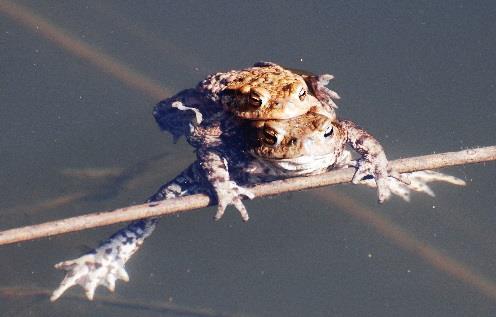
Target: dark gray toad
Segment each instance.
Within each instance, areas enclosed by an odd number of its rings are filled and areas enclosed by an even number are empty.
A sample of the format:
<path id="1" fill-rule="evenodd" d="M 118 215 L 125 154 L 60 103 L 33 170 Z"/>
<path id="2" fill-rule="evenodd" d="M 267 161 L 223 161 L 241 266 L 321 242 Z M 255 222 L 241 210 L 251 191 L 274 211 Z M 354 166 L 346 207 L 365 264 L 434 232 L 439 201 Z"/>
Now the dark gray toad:
<path id="1" fill-rule="evenodd" d="M 207 193 L 218 201 L 218 209 L 215 219 L 220 219 L 229 204 L 234 204 L 245 221 L 249 218 L 241 197 L 254 197 L 248 188 L 254 184 L 291 176 L 320 173 L 329 169 L 350 166 L 357 167 L 353 181 L 358 182 L 366 176 L 373 176 L 378 189 L 379 202 L 387 199 L 391 192 L 406 197 L 411 189 L 394 179 L 404 180 L 403 176 L 388 170 L 388 162 L 380 144 L 369 134 L 349 120 L 337 120 L 332 99 L 339 96 L 325 87 L 331 75 L 313 76 L 299 75 L 272 63 L 258 63 L 253 68 L 210 75 L 194 89 L 185 90 L 159 103 L 155 108 L 154 115 L 161 128 L 169 132 L 176 138 L 183 136 L 196 148 L 197 160 L 175 178 L 161 187 L 148 201 L 152 204 L 162 200 L 199 193 Z M 65 277 L 50 299 L 55 301 L 70 287 L 77 284 L 83 287 L 88 298 L 92 299 L 97 286 L 103 285 L 113 292 L 116 280 L 130 280 L 124 265 L 153 231 L 157 222 L 156 218 L 136 221 L 104 241 L 94 250 L 76 259 L 57 263 L 56 268 L 68 271 Z M 412 189 L 429 193 L 429 189 L 419 177 Z M 360 156 L 357 160 L 353 160 L 345 145 L 350 145 Z M 434 175 L 428 180 L 437 180 Z"/>

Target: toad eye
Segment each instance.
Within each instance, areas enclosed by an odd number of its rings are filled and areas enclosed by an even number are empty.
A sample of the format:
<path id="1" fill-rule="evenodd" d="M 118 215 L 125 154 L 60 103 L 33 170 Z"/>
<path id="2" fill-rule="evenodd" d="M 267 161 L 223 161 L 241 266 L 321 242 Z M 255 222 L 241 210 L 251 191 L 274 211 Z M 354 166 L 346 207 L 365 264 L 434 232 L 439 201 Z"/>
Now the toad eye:
<path id="1" fill-rule="evenodd" d="M 251 87 L 249 93 L 248 98 L 248 102 L 251 106 L 259 108 L 263 107 L 266 105 L 270 98 L 270 93 L 265 89 L 261 87 Z"/>
<path id="2" fill-rule="evenodd" d="M 299 93 L 298 96 L 300 100 L 300 101 L 304 101 L 305 98 L 307 94 L 306 90 L 303 88 L 302 88 Z"/>
<path id="3" fill-rule="evenodd" d="M 262 140 L 263 142 L 269 145 L 274 145 L 278 142 L 277 133 L 275 130 L 269 128 L 265 128 L 263 131 L 263 135 Z"/>
<path id="4" fill-rule="evenodd" d="M 255 93 L 251 93 L 249 97 L 249 103 L 253 106 L 260 107 L 262 104 L 262 100 L 261 96 Z"/>
<path id="5" fill-rule="evenodd" d="M 332 125 L 330 126 L 326 129 L 324 133 L 324 137 L 326 137 L 326 138 L 332 135 L 333 133 L 333 127 Z"/>

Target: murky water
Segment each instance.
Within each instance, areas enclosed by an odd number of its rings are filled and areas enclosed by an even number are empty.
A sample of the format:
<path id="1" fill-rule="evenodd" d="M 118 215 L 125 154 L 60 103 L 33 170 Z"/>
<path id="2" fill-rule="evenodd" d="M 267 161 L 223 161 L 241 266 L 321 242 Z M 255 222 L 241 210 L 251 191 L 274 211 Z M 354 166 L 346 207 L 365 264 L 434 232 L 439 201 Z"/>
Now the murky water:
<path id="1" fill-rule="evenodd" d="M 139 203 L 195 159 L 191 148 L 183 140 L 174 146 L 170 136 L 160 133 L 150 113 L 158 99 L 193 85 L 210 72 L 248 66 L 257 60 L 271 60 L 290 67 L 336 75 L 331 87 L 341 94 L 339 114 L 367 128 L 382 142 L 391 159 L 496 144 L 496 40 L 496 3 L 454 1 L 446 4 L 349 1 L 334 3 L 300 1 L 262 2 L 226 1 L 60 2 L 0 1 L 0 229 L 4 229 Z M 468 181 L 466 188 L 443 185 L 434 186 L 437 198 L 414 194 L 411 204 L 395 199 L 380 207 L 375 202 L 375 191 L 348 185 L 247 202 L 253 220 L 244 225 L 232 209 L 219 223 L 212 223 L 213 208 L 161 220 L 159 228 L 127 266 L 132 281 L 118 284 L 114 295 L 100 288 L 93 303 L 76 296 L 84 294 L 79 287 L 52 305 L 45 293 L 54 289 L 63 277 L 52 264 L 81 254 L 118 229 L 119 225 L 0 247 L 0 316 L 179 316 L 187 308 L 190 316 L 493 316 L 496 309 L 496 180 L 496 164 L 490 163 L 443 170 Z"/>

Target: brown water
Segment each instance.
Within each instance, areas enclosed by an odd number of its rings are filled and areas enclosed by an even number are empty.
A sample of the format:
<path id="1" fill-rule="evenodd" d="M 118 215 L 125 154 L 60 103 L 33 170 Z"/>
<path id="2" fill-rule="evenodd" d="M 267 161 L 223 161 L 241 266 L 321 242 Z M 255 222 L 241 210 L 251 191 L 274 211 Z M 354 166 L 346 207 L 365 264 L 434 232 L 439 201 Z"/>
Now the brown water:
<path id="1" fill-rule="evenodd" d="M 67 2 L 18 1 L 16 7 L 0 0 L 0 230 L 139 203 L 195 159 L 191 148 L 183 141 L 173 146 L 170 136 L 160 133 L 150 113 L 158 99 L 193 85 L 208 73 L 247 66 L 262 59 L 317 73 L 329 72 L 337 76 L 331 87 L 341 94 L 339 114 L 359 123 L 381 140 L 391 159 L 495 144 L 496 128 L 496 19 L 496 2 L 474 4 L 455 1 L 446 4 L 349 1 L 334 3 L 296 1 L 268 2 L 221 1 Z M 342 186 L 247 202 L 252 220 L 244 225 L 232 209 L 218 224 L 211 221 L 213 209 L 163 219 L 155 233 L 127 266 L 132 281 L 118 284 L 113 304 L 100 300 L 93 302 L 67 296 L 51 305 L 44 291 L 53 290 L 64 276 L 52 264 L 77 256 L 118 229 L 120 225 L 0 247 L 0 316 L 179 316 L 178 307 L 192 309 L 186 316 L 201 316 L 204 311 L 237 316 L 493 316 L 496 309 L 496 180 L 496 164 L 490 163 L 443 170 L 468 181 L 466 188 L 443 185 L 434 186 L 437 198 L 416 194 L 408 205 L 397 198 L 380 207 L 375 202 L 375 191 L 354 186 Z M 68 295 L 83 295 L 81 288 L 74 288 Z M 96 297 L 109 295 L 105 289 L 98 289 Z"/>

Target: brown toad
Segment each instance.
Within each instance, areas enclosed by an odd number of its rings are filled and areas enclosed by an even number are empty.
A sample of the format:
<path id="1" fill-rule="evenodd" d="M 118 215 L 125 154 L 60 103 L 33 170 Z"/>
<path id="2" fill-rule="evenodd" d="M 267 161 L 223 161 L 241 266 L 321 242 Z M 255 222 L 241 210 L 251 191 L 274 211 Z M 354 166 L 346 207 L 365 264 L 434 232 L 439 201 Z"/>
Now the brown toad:
<path id="1" fill-rule="evenodd" d="M 287 176 L 307 175 L 322 172 L 335 165 L 342 158 L 346 143 L 346 132 L 337 121 L 333 121 L 329 117 L 310 112 L 301 116 L 286 120 L 272 120 L 254 121 L 247 123 L 247 144 L 249 153 L 255 157 L 257 163 L 266 166 L 264 173 L 268 175 Z M 253 170 L 250 174 L 256 174 Z"/>
<path id="2" fill-rule="evenodd" d="M 308 113 L 303 116 L 287 120 L 268 120 L 251 122 L 251 135 L 248 139 L 250 153 L 256 157 L 258 162 L 269 167 L 268 171 L 272 173 L 277 170 L 281 176 L 305 175 L 319 173 L 331 168 L 347 166 L 353 166 L 357 168 L 352 181 L 356 184 L 369 177 L 374 177 L 378 193 L 379 203 L 391 197 L 388 175 L 404 183 L 409 183 L 407 178 L 389 168 L 388 161 L 381 145 L 375 138 L 351 121 L 347 120 L 334 120 L 316 113 Z M 344 149 L 347 144 L 361 156 L 356 160 L 352 161 L 350 152 Z"/>
<path id="3" fill-rule="evenodd" d="M 209 93 L 216 92 L 220 97 L 220 102 L 228 112 L 233 113 L 235 117 L 252 120 L 287 119 L 299 116 L 308 112 L 317 112 L 334 119 L 336 106 L 331 98 L 339 98 L 338 94 L 324 87 L 332 77 L 331 75 L 303 75 L 284 68 L 276 64 L 267 62 L 256 63 L 253 67 L 241 70 L 215 74 L 208 77 L 200 83 L 199 89 Z M 217 92 L 219 82 L 221 91 Z"/>

